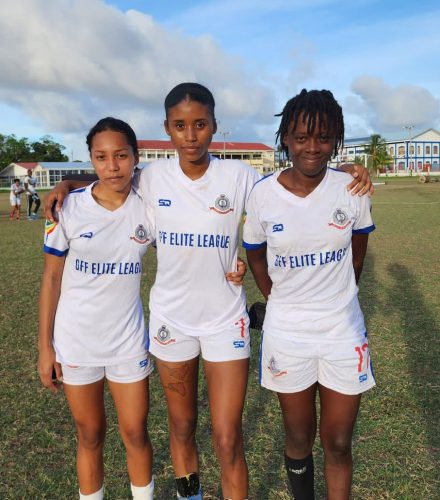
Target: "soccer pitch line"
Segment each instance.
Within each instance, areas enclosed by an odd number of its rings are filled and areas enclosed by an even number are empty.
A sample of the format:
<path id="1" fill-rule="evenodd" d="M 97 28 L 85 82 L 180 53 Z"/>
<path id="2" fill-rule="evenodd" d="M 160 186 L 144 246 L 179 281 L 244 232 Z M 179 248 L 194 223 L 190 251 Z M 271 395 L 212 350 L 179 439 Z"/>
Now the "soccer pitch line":
<path id="1" fill-rule="evenodd" d="M 427 205 L 440 204 L 440 201 L 434 201 L 430 202 L 374 202 L 374 205 Z"/>

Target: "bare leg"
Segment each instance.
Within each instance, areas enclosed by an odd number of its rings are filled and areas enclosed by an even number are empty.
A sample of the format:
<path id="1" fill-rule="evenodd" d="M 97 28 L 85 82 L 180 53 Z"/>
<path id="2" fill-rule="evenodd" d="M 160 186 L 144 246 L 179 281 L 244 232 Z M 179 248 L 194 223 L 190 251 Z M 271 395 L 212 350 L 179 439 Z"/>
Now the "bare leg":
<path id="1" fill-rule="evenodd" d="M 317 385 L 316 384 L 303 391 L 295 393 L 277 393 L 282 411 L 286 435 L 285 451 L 288 456 L 295 459 L 301 459 L 311 454 L 316 435 L 317 422 L 316 413 L 316 404 L 315 400 L 316 396 Z"/>
<path id="2" fill-rule="evenodd" d="M 76 425 L 78 437 L 77 460 L 77 470 L 80 489 L 81 493 L 86 494 L 91 494 L 97 491 L 102 487 L 103 481 L 103 448 L 106 430 L 106 423 L 103 396 L 104 379 L 95 383 L 79 386 L 64 384 L 64 390 Z"/>
<path id="3" fill-rule="evenodd" d="M 175 473 L 177 477 L 183 476 L 190 473 L 199 471 L 198 452 L 195 437 L 197 422 L 198 366 L 200 358 L 196 357 L 191 360 L 182 362 L 170 362 L 162 361 L 156 358 L 156 364 L 165 393 L 168 409 L 171 456 Z"/>
<path id="4" fill-rule="evenodd" d="M 351 447 L 353 431 L 357 416 L 361 397 L 360 395 L 344 395 L 319 385 L 321 408 L 320 433 L 325 459 L 325 475 L 328 500 L 347 500 L 350 495 L 353 468 Z"/>
<path id="5" fill-rule="evenodd" d="M 147 420 L 149 408 L 149 378 L 133 383 L 117 383 L 109 381 L 109 385 L 115 404 L 118 416 L 120 433 L 126 449 L 128 471 L 131 482 L 134 486 L 146 486 L 152 481 L 152 448 L 147 429 Z"/>
<path id="6" fill-rule="evenodd" d="M 242 427 L 242 416 L 248 377 L 249 359 L 224 362 L 212 362 L 204 361 L 205 372 L 207 381 L 213 433 L 214 448 L 220 463 L 221 471 L 223 497 L 235 500 L 244 500 L 248 493 L 248 471 L 244 453 Z"/>
<path id="7" fill-rule="evenodd" d="M 316 396 L 317 384 L 313 384 L 312 386 L 305 390 L 296 393 L 278 394 L 283 416 L 286 433 L 285 458 L 285 465 L 286 471 L 294 498 L 298 500 L 314 500 L 314 470 L 312 450 L 316 435 L 317 418 L 316 417 Z"/>

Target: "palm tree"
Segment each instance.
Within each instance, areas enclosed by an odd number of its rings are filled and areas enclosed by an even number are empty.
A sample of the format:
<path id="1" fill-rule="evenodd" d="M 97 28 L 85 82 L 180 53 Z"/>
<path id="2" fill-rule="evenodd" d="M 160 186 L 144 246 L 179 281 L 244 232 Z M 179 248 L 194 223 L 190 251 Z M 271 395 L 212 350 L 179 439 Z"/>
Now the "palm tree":
<path id="1" fill-rule="evenodd" d="M 278 170 L 284 169 L 287 165 L 287 160 L 285 151 L 283 149 L 281 144 L 278 144 L 275 153 L 275 169 L 280 169 Z"/>
<path id="2" fill-rule="evenodd" d="M 384 138 L 379 134 L 373 134 L 370 138 L 370 143 L 365 146 L 364 150 L 368 157 L 368 167 L 371 172 L 376 174 L 379 172 L 380 168 L 385 166 L 393 161 L 386 149 L 386 142 Z"/>

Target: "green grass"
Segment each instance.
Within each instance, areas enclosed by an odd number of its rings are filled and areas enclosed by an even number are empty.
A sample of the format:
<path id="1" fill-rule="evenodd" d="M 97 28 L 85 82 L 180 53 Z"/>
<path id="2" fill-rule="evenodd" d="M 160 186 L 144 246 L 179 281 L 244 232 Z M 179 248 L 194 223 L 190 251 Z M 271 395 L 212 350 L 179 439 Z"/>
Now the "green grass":
<path id="1" fill-rule="evenodd" d="M 375 175 L 373 178 L 373 182 L 384 182 L 388 185 L 415 185 L 420 184 L 420 176 L 418 175 L 397 177 L 392 175 L 387 176 L 380 176 L 378 179 Z M 430 175 L 430 182 L 433 183 L 440 182 L 440 176 L 436 175 Z M 427 174 L 422 174 L 425 176 Z"/>
<path id="2" fill-rule="evenodd" d="M 440 309 L 439 298 L 440 268 L 440 183 L 421 185 L 413 178 L 405 181 L 391 179 L 386 185 L 376 187 L 373 212 L 377 230 L 372 234 L 361 284 L 360 297 L 367 323 L 378 386 L 364 395 L 353 443 L 355 465 L 352 498 L 365 500 L 388 499 L 440 499 Z M 8 194 L 0 194 L 0 239 L 1 243 L 0 330 L 0 499 L 67 499 L 77 497 L 77 486 L 75 472 L 75 435 L 70 415 L 62 393 L 55 396 L 41 387 L 36 370 L 37 304 L 42 266 L 41 252 L 43 221 L 11 221 L 7 220 Z M 282 465 L 283 431 L 280 413 L 275 395 L 258 387 L 258 333 L 253 331 L 253 353 L 244 421 L 247 456 L 250 474 L 250 500 L 283 500 L 289 497 Z M 155 452 L 156 499 L 163 500 L 174 499 L 173 477 L 168 448 L 166 409 L 157 374 L 151 377 L 151 408 L 149 427 Z M 109 426 L 106 447 L 106 499 L 129 499 L 129 484 L 112 404 L 107 394 Z M 205 385 L 200 377 L 200 417 L 198 434 L 201 456 L 201 470 L 207 499 L 221 499 L 218 468 L 210 440 L 210 427 Z M 154 251 L 145 259 L 143 301 L 147 303 L 148 286 L 154 275 Z M 324 498 L 321 448 L 316 444 L 316 470 L 317 498 Z M 261 298 L 249 275 L 246 280 L 249 303 Z"/>

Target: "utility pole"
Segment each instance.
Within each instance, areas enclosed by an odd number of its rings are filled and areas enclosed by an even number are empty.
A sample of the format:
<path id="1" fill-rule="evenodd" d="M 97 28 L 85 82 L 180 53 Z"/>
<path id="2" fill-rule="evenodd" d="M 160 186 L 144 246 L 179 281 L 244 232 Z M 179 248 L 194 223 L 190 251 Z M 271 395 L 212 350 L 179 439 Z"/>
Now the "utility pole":
<path id="1" fill-rule="evenodd" d="M 223 159 L 225 159 L 226 149 L 226 136 L 230 134 L 230 132 L 228 131 L 219 131 L 219 134 L 223 136 Z"/>
<path id="2" fill-rule="evenodd" d="M 408 146 L 409 152 L 408 150 L 409 162 L 409 168 L 412 168 L 412 131 L 414 127 L 414 125 L 407 125 L 403 126 L 403 129 L 407 131 L 408 135 Z"/>

